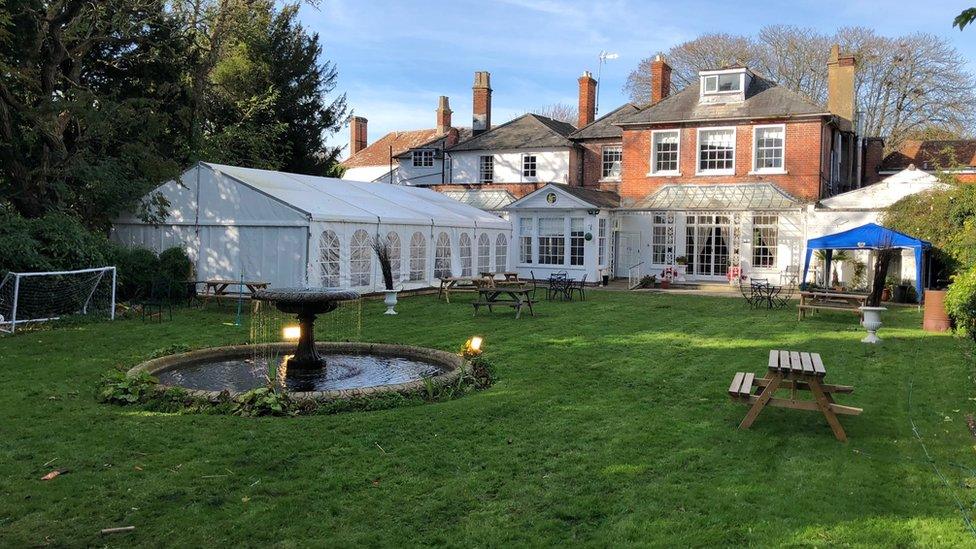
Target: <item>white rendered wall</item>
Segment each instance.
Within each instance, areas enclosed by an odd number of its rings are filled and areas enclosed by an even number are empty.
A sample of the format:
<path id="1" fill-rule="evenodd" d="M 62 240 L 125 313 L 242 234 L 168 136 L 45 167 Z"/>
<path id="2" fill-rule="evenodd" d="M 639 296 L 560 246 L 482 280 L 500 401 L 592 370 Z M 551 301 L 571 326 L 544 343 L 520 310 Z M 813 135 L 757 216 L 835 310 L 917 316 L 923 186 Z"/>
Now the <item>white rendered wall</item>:
<path id="1" fill-rule="evenodd" d="M 449 153 L 452 161 L 450 182 L 458 184 L 479 182 L 480 157 L 487 154 L 494 158 L 494 172 L 493 183 L 528 183 L 545 182 L 568 183 L 570 171 L 570 151 L 566 149 L 546 149 L 531 151 L 526 150 L 512 151 L 470 151 Z M 523 177 L 522 160 L 525 155 L 536 155 L 536 177 Z"/>

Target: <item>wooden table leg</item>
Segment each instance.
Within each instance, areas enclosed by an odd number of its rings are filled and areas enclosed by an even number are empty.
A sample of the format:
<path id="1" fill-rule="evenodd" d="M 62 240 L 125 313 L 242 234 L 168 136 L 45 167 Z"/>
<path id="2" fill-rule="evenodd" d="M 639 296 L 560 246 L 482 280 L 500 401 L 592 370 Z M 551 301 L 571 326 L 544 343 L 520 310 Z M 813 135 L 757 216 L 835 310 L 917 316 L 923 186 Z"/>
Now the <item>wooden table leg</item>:
<path id="1" fill-rule="evenodd" d="M 748 429 L 752 424 L 778 388 L 783 378 L 783 373 L 773 371 L 768 383 L 765 387 L 760 395 L 740 424 L 740 429 Z"/>
<path id="2" fill-rule="evenodd" d="M 826 419 L 837 439 L 842 442 L 847 442 L 846 434 L 835 414 L 830 407 L 830 402 L 824 392 L 819 379 L 815 377 L 811 377 L 808 382 L 811 391 L 814 396 L 818 406 Z"/>

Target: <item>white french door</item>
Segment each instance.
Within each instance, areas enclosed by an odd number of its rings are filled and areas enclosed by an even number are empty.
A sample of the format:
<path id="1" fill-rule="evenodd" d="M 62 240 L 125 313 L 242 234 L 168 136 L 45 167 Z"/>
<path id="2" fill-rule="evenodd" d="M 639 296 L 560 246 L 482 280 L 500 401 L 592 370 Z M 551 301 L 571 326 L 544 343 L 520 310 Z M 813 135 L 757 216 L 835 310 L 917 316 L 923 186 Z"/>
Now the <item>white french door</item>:
<path id="1" fill-rule="evenodd" d="M 731 242 L 731 217 L 727 215 L 701 214 L 688 214 L 686 221 L 686 255 L 688 262 L 687 273 L 699 277 L 725 277 L 729 265 Z"/>

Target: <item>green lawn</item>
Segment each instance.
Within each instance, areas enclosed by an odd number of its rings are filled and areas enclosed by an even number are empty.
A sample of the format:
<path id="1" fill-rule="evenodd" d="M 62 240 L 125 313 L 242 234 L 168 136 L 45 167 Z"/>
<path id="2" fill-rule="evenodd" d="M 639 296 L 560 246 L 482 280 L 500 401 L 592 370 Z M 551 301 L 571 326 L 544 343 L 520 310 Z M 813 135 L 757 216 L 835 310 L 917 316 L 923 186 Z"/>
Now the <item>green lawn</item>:
<path id="1" fill-rule="evenodd" d="M 491 389 L 449 402 L 364 413 L 260 419 L 207 415 L 169 415 L 99 404 L 94 395 L 98 378 L 117 365 L 131 366 L 161 348 L 181 342 L 196 347 L 245 342 L 248 329 L 222 324 L 233 319 L 233 311 L 180 311 L 173 322 L 116 321 L 0 338 L 0 546 L 51 545 L 183 546 L 244 545 L 393 546 L 428 544 L 479 546 L 582 544 L 598 546 L 643 545 L 975 545 L 954 497 L 972 518 L 976 499 L 976 449 L 964 418 L 974 411 L 972 351 L 962 339 L 919 331 L 920 313 L 906 308 L 887 313 L 882 346 L 866 346 L 853 316 L 825 313 L 798 324 L 793 311 L 751 311 L 738 299 L 595 291 L 587 303 L 541 303 L 537 317 L 514 321 L 510 311 L 473 316 L 463 297 L 448 306 L 428 296 L 403 300 L 397 317 L 382 316 L 379 301 L 364 304 L 362 338 L 456 350 L 469 335 L 480 334 L 501 378 Z M 781 409 L 767 409 L 749 432 L 736 429 L 747 408 L 730 402 L 724 393 L 735 371 L 763 372 L 770 347 L 821 352 L 831 381 L 856 385 L 856 392 L 838 400 L 866 409 L 860 417 L 841 417 L 851 442 L 838 443 L 819 414 Z M 934 472 L 912 431 L 910 417 L 949 487 Z M 99 537 L 100 528 L 135 525 L 133 533 Z M 55 466 L 71 471 L 46 483 L 39 478 Z"/>

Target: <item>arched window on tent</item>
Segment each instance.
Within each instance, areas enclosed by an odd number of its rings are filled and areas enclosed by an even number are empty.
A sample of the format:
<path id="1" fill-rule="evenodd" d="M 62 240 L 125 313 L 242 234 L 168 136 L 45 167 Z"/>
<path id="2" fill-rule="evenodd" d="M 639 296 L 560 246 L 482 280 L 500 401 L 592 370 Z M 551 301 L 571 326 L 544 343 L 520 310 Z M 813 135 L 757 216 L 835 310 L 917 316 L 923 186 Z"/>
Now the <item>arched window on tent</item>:
<path id="1" fill-rule="evenodd" d="M 410 243 L 410 248 L 409 281 L 423 281 L 426 277 L 426 239 L 423 233 L 419 232 L 413 233 Z"/>
<path id="2" fill-rule="evenodd" d="M 459 240 L 459 253 L 461 265 L 461 276 L 472 276 L 472 245 L 470 237 L 467 233 L 461 233 Z"/>
<path id="3" fill-rule="evenodd" d="M 372 248 L 369 235 L 365 230 L 359 229 L 353 234 L 350 245 L 350 283 L 352 287 L 370 286 L 371 270 Z"/>
<path id="4" fill-rule="evenodd" d="M 491 240 L 487 233 L 483 233 L 479 236 L 478 243 L 478 268 L 479 274 L 484 273 L 491 272 Z"/>
<path id="5" fill-rule="evenodd" d="M 391 230 L 386 237 L 390 247 L 389 257 L 391 266 L 392 276 L 394 283 L 399 282 L 401 277 L 401 240 L 399 234 Z"/>
<path id="6" fill-rule="evenodd" d="M 340 287 L 340 241 L 336 233 L 331 230 L 326 230 L 321 233 L 320 240 L 320 252 L 319 256 L 320 272 L 320 282 L 323 287 Z"/>
<path id="7" fill-rule="evenodd" d="M 434 276 L 438 278 L 446 278 L 452 276 L 451 261 L 451 245 L 449 235 L 445 232 L 441 232 L 438 237 L 435 249 L 435 255 Z"/>
<path id="8" fill-rule="evenodd" d="M 497 235 L 495 247 L 495 258 L 496 266 L 495 268 L 497 273 L 502 273 L 507 271 L 507 239 L 505 234 L 501 233 Z"/>

